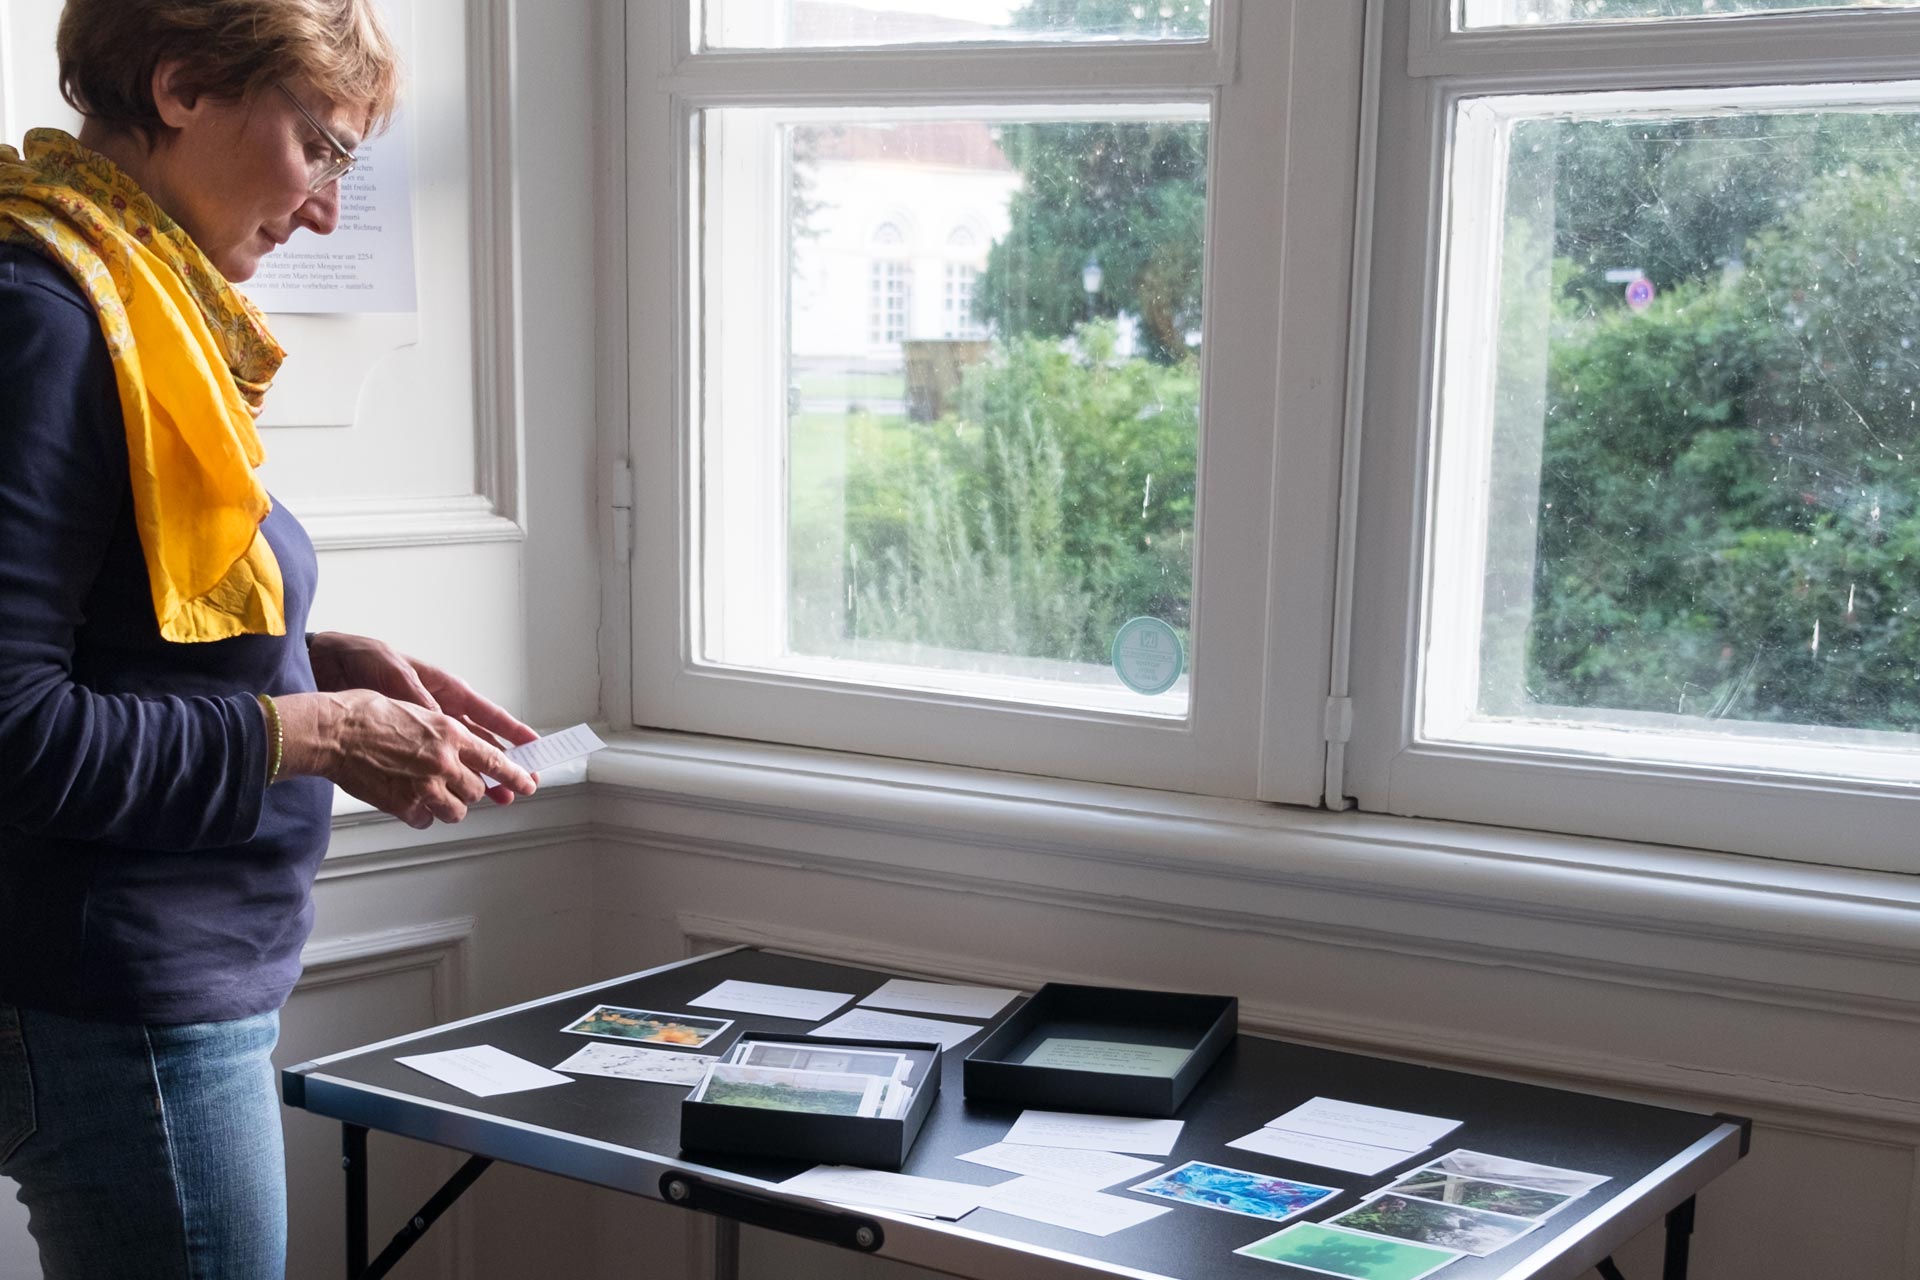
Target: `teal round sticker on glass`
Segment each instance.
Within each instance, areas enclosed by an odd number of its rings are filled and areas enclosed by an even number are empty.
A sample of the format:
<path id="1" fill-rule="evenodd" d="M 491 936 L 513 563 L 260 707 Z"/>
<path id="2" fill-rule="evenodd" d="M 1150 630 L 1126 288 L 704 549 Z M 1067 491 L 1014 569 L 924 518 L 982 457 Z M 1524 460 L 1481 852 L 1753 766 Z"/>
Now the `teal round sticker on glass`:
<path id="1" fill-rule="evenodd" d="M 1168 624 L 1153 617 L 1136 617 L 1123 625 L 1116 635 L 1112 649 L 1112 663 L 1117 675 L 1130 689 L 1145 695 L 1161 694 L 1172 688 L 1184 670 L 1184 652 L 1178 633 Z"/>

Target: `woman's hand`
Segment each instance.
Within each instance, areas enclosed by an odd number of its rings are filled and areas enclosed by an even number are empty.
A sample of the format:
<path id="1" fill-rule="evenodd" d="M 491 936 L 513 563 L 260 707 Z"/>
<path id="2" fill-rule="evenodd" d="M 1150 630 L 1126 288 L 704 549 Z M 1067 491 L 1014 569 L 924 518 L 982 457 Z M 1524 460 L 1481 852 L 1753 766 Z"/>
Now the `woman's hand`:
<path id="1" fill-rule="evenodd" d="M 536 778 L 506 758 L 502 750 L 443 712 L 361 688 L 339 692 L 290 695 L 274 699 L 281 718 L 284 741 L 281 776 L 324 776 L 350 794 L 420 830 L 431 826 L 434 820 L 460 822 L 472 804 L 488 794 L 501 804 L 536 791 Z M 490 792 L 480 777 L 482 772 L 501 784 Z"/>
<path id="2" fill-rule="evenodd" d="M 381 640 L 339 632 L 315 633 L 307 649 L 318 689 L 323 692 L 337 692 L 363 688 L 434 710 L 441 709 L 420 678 L 412 660 Z"/>
<path id="3" fill-rule="evenodd" d="M 328 693 L 360 689 L 371 690 L 460 720 L 479 737 L 492 743 L 496 737 L 516 746 L 537 740 L 538 734 L 501 707 L 482 696 L 454 674 L 403 654 L 379 639 L 338 632 L 317 632 L 308 649 L 318 688 Z M 511 803 L 513 791 L 503 785 L 487 793 L 499 804 Z"/>

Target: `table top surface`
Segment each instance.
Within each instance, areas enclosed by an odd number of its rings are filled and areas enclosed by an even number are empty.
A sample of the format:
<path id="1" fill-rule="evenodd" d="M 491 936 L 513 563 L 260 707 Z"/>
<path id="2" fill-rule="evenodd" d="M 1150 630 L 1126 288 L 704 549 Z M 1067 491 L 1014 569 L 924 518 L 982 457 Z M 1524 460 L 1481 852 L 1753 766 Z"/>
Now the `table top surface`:
<path id="1" fill-rule="evenodd" d="M 1438 1274 L 1444 1280 L 1574 1277 L 1739 1159 L 1739 1125 L 1718 1117 L 1243 1035 L 1233 1042 L 1177 1113 L 1186 1125 L 1163 1169 L 1195 1159 L 1343 1190 L 1294 1221 L 1320 1221 L 1345 1211 L 1404 1172 L 1456 1148 L 1603 1175 L 1611 1179 L 1555 1213 L 1538 1229 L 1484 1258 L 1464 1257 Z M 660 1170 L 684 1170 L 758 1192 L 809 1167 L 807 1163 L 679 1150 L 681 1087 L 580 1075 L 570 1085 L 481 1098 L 405 1067 L 395 1057 L 489 1044 L 545 1067 L 557 1064 L 592 1040 L 561 1030 L 597 1004 L 733 1019 L 733 1026 L 701 1051 L 718 1056 L 748 1030 L 801 1036 L 816 1023 L 690 1007 L 689 1002 L 726 978 L 868 995 L 892 974 L 752 949 L 736 949 L 575 991 L 290 1068 L 288 1100 L 316 1113 L 659 1198 Z M 1101 1238 L 981 1208 L 955 1224 L 862 1210 L 886 1222 L 889 1246 L 917 1239 L 920 1248 L 886 1248 L 882 1254 L 928 1265 L 945 1235 L 963 1254 L 998 1245 L 1083 1273 L 1225 1280 L 1316 1274 L 1232 1253 L 1288 1224 L 1178 1203 L 1169 1214 Z M 1462 1125 L 1426 1152 L 1374 1176 L 1346 1173 L 1225 1146 L 1315 1095 L 1460 1120 Z M 980 1035 L 946 1054 L 941 1092 L 902 1172 L 959 1182 L 997 1184 L 1015 1175 L 955 1158 L 1002 1139 L 1023 1108 L 963 1097 L 961 1061 Z M 1123 1184 L 1109 1192 L 1156 1206 L 1173 1202 L 1127 1193 Z M 1017 1001 L 981 1029 L 988 1031 L 1018 1007 Z"/>

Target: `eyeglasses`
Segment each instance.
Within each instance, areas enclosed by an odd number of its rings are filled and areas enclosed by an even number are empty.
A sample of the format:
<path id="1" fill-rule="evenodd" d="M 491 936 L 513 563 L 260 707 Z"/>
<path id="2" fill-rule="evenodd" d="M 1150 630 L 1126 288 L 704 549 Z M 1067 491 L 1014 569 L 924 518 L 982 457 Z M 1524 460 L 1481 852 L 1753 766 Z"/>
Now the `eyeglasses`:
<path id="1" fill-rule="evenodd" d="M 333 156 L 322 166 L 309 165 L 312 172 L 308 189 L 310 193 L 317 194 L 352 171 L 358 161 L 354 151 L 348 148 L 302 104 L 298 98 L 283 84 L 276 83 L 275 87 L 295 108 L 305 120 L 332 150 Z"/>

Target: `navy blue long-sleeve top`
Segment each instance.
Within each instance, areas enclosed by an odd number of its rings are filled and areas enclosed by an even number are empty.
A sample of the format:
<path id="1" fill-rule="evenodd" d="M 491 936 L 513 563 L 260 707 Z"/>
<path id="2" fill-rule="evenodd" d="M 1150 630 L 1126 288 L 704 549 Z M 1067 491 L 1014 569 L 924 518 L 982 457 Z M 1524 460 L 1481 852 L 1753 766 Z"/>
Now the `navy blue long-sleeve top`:
<path id="1" fill-rule="evenodd" d="M 82 1018 L 173 1024 L 240 1018 L 280 1007 L 299 975 L 299 953 L 312 924 L 311 885 L 329 835 L 331 783 L 312 777 L 266 784 L 269 732 L 255 692 L 282 696 L 316 688 L 302 637 L 318 571 L 306 532 L 277 503 L 262 527 L 283 571 L 288 634 L 179 645 L 160 638 L 133 511 L 126 437 L 112 365 L 92 307 L 61 267 L 23 248 L 0 244 L 0 1002 Z"/>

